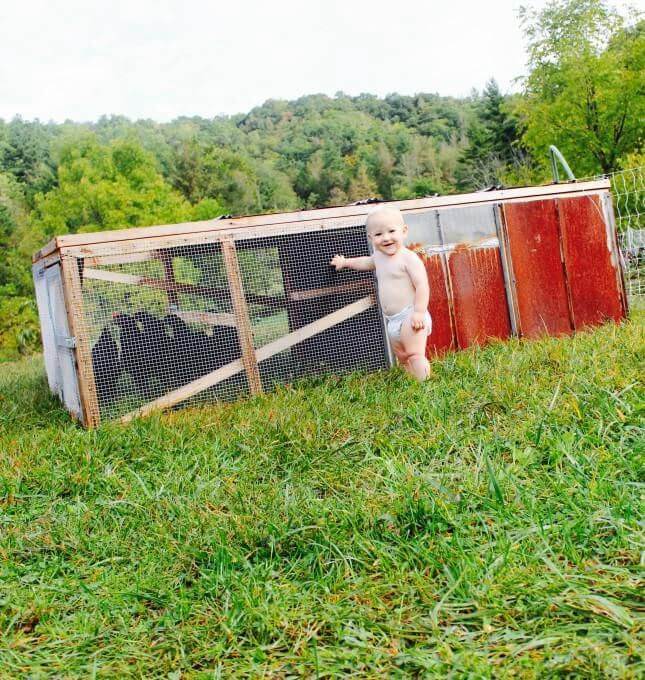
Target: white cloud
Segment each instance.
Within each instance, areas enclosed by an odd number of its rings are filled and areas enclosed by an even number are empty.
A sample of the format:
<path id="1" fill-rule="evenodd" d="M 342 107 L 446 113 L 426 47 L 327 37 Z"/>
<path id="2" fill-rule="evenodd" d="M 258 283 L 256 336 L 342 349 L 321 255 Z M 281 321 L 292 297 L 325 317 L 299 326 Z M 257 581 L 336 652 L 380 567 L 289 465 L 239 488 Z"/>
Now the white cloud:
<path id="1" fill-rule="evenodd" d="M 503 89 L 510 90 L 513 78 L 522 74 L 525 56 L 516 11 L 520 0 L 498 0 L 492 4 L 475 0 L 439 0 L 387 2 L 380 0 L 284 0 L 262 1 L 141 0 L 97 2 L 90 0 L 29 0 L 7 3 L 0 18 L 0 117 L 8 118 L 20 113 L 24 118 L 89 120 L 112 113 L 165 121 L 180 115 L 212 115 L 245 111 L 269 98 L 292 98 L 315 92 L 370 92 L 381 95 L 395 91 L 407 94 L 422 91 L 458 96 L 468 94 L 472 87 L 482 88 L 488 78 L 494 75 Z"/>

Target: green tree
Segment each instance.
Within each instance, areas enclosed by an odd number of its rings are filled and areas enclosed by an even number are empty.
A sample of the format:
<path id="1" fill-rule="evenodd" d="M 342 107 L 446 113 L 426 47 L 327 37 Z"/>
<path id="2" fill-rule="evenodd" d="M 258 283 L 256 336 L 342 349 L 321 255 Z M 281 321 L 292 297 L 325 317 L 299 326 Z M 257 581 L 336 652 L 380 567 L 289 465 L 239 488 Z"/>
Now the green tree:
<path id="1" fill-rule="evenodd" d="M 642 121 L 645 116 L 644 80 L 645 68 L 645 37 L 642 24 L 634 14 L 631 23 L 603 0 L 553 0 L 540 10 L 524 7 L 519 11 L 528 45 L 530 71 L 524 83 L 525 98 L 523 107 L 526 123 L 525 141 L 538 157 L 546 159 L 549 144 L 555 144 L 563 152 L 578 175 L 614 172 L 619 166 L 620 158 L 636 148 L 642 138 Z"/>
<path id="2" fill-rule="evenodd" d="M 0 172 L 9 173 L 22 185 L 26 198 L 29 202 L 36 193 L 48 191 L 55 183 L 55 164 L 52 158 L 52 142 L 57 132 L 56 128 L 53 124 L 44 125 L 36 121 L 23 121 L 19 116 L 8 123 L 0 122 Z"/>
<path id="3" fill-rule="evenodd" d="M 99 144 L 94 134 L 84 133 L 65 142 L 61 149 L 58 170 L 58 186 L 46 194 L 37 194 L 31 223 L 44 239 L 57 234 L 122 228 L 184 221 L 192 217 L 190 204 L 167 184 L 158 172 L 153 157 L 136 142 L 119 140 L 107 145 Z"/>
<path id="4" fill-rule="evenodd" d="M 475 117 L 467 128 L 467 145 L 461 154 L 457 174 L 459 187 L 463 189 L 479 189 L 484 187 L 502 183 L 508 168 L 525 157 L 526 153 L 521 143 L 520 122 L 511 105 L 508 98 L 503 96 L 496 81 L 492 78 L 487 84 L 481 97 L 475 97 L 474 107 Z"/>

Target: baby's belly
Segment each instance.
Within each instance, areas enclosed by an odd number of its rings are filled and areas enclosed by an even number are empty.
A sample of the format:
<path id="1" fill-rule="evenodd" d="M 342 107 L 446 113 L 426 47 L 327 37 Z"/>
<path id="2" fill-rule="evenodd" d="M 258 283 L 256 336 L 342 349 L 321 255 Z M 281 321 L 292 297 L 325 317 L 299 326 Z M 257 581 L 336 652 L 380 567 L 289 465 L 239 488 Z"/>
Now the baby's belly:
<path id="1" fill-rule="evenodd" d="M 396 314 L 405 308 L 414 305 L 414 290 L 379 290 L 379 301 L 384 314 L 388 316 Z"/>

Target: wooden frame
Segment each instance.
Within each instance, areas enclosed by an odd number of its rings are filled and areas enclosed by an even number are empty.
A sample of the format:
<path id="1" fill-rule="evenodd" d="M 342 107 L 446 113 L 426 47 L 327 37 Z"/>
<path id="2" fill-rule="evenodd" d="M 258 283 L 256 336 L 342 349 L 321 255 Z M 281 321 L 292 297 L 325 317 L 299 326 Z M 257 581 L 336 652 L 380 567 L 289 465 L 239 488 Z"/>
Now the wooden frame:
<path id="1" fill-rule="evenodd" d="M 326 286 L 323 279 L 316 288 L 292 286 L 286 281 L 284 295 L 261 295 L 245 291 L 237 249 L 255 247 L 254 239 L 339 230 L 361 226 L 373 205 L 351 206 L 172 225 L 165 225 L 97 233 L 67 235 L 55 238 L 33 256 L 34 263 L 45 267 L 60 261 L 66 308 L 71 333 L 76 339 L 75 353 L 83 422 L 86 427 L 96 427 L 101 420 L 93 373 L 91 349 L 83 306 L 83 280 L 94 280 L 155 288 L 167 292 L 169 310 L 187 322 L 237 328 L 241 356 L 221 367 L 140 407 L 122 418 L 124 422 L 159 409 L 169 408 L 244 371 L 251 395 L 263 392 L 259 363 L 369 309 L 374 303 L 372 281 L 355 281 Z M 513 334 L 522 334 L 515 293 L 513 266 L 502 204 L 533 201 L 543 198 L 567 198 L 582 195 L 597 195 L 604 208 L 608 239 L 617 250 L 608 180 L 523 188 L 394 202 L 390 203 L 408 215 L 438 209 L 456 209 L 466 206 L 495 205 L 497 233 Z M 276 308 L 292 309 L 302 302 L 352 293 L 365 296 L 310 323 L 298 328 L 261 347 L 255 348 L 249 305 L 259 305 L 274 314 Z M 172 260 L 174 248 L 179 256 L 182 248 L 204 244 L 221 251 L 229 288 L 186 283 L 176 280 Z M 217 297 L 231 301 L 233 312 L 179 310 L 179 294 L 197 295 L 209 299 Z M 107 266 L 142 262 L 157 260 L 164 266 L 157 278 L 101 268 Z M 452 282 L 447 260 L 447 250 L 440 224 L 441 246 L 437 246 L 448 289 L 450 323 L 454 336 L 456 324 L 452 300 Z M 331 300 L 321 302 L 320 310 L 334 308 Z M 617 272 L 623 299 L 626 304 L 622 274 Z"/>
<path id="2" fill-rule="evenodd" d="M 250 391 L 254 395 L 262 392 L 262 385 L 255 353 L 253 333 L 246 300 L 235 244 L 232 239 L 221 240 L 222 253 L 229 283 L 232 301 L 237 324 L 238 335 L 242 354 L 242 362 L 245 368 Z"/>
<path id="3" fill-rule="evenodd" d="M 287 225 L 296 225 L 309 221 L 354 219 L 363 218 L 373 209 L 375 205 L 351 205 L 346 206 L 282 213 L 176 224 L 134 228 L 104 232 L 94 232 L 56 237 L 34 254 L 33 262 L 59 249 L 154 238 L 243 230 L 251 228 L 264 228 L 279 224 L 283 231 Z M 381 203 L 380 206 L 393 205 L 404 212 L 413 211 L 515 200 L 528 200 L 555 195 L 573 195 L 584 192 L 607 190 L 611 187 L 608 179 L 596 181 L 515 188 L 489 192 L 482 192 Z"/>
<path id="4" fill-rule="evenodd" d="M 92 358 L 83 308 L 83 300 L 80 275 L 76 258 L 62 256 L 61 261 L 61 272 L 63 284 L 63 291 L 69 327 L 75 342 L 75 351 L 79 392 L 84 425 L 89 428 L 97 427 L 100 422 L 100 412 L 92 362 Z"/>

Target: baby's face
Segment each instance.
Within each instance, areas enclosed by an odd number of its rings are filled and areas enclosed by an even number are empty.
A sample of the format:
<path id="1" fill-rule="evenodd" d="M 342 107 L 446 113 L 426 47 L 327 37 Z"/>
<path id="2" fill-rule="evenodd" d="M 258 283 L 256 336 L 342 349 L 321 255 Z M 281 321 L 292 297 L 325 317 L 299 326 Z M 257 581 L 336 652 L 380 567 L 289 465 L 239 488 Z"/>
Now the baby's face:
<path id="1" fill-rule="evenodd" d="M 388 211 L 380 213 L 376 213 L 370 216 L 367 227 L 368 236 L 372 243 L 374 248 L 384 254 L 390 256 L 396 255 L 404 246 L 405 239 L 407 235 L 407 227 L 403 221 L 401 214 L 397 211 Z"/>

